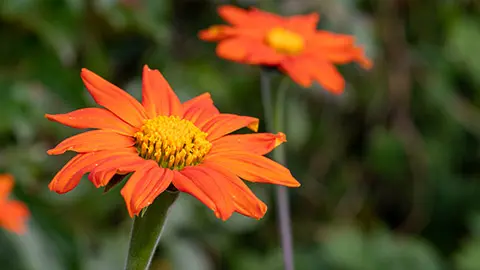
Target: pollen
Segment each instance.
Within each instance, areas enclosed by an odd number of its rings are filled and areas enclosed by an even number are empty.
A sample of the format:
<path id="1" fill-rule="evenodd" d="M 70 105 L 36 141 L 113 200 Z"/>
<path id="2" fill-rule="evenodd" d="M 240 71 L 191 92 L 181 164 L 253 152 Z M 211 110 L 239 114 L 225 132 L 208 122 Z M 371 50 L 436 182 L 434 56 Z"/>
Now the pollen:
<path id="1" fill-rule="evenodd" d="M 303 50 L 305 45 L 305 41 L 303 37 L 296 33 L 280 27 L 275 27 L 268 32 L 265 39 L 266 44 L 278 52 L 283 54 L 294 55 L 299 53 Z"/>
<path id="2" fill-rule="evenodd" d="M 137 150 L 140 156 L 145 159 L 155 160 L 161 167 L 176 170 L 180 170 L 187 166 L 194 166 L 200 164 L 213 145 L 207 139 L 207 133 L 203 132 L 190 121 L 182 119 L 177 116 L 159 116 L 155 118 L 147 120 L 138 132 L 134 134 Z"/>

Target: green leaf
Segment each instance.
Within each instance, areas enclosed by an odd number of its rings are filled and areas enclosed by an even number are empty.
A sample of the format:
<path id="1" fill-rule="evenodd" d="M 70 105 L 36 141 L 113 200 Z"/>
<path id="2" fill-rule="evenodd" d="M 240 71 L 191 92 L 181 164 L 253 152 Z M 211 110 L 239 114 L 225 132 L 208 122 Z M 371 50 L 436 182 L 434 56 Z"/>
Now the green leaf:
<path id="1" fill-rule="evenodd" d="M 460 18 L 452 25 L 447 38 L 446 48 L 445 46 L 447 56 L 458 66 L 470 74 L 471 78 L 480 86 L 480 68 L 480 57 L 478 43 L 480 39 L 480 24 L 478 20 L 465 16 Z"/>

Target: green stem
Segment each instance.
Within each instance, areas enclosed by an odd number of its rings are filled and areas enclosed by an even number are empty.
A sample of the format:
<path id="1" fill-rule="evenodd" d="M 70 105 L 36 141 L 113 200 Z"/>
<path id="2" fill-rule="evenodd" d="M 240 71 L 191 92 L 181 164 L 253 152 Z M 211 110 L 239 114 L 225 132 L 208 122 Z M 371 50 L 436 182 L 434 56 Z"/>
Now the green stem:
<path id="1" fill-rule="evenodd" d="M 275 112 L 274 127 L 275 127 L 277 131 L 283 131 L 285 128 L 284 124 L 285 118 L 285 107 L 286 95 L 289 83 L 289 79 L 286 77 L 284 77 L 279 86 L 277 96 L 275 107 Z"/>
<path id="2" fill-rule="evenodd" d="M 148 208 L 142 216 L 138 216 L 134 219 L 131 232 L 130 244 L 126 263 L 125 270 L 148 270 L 153 257 L 166 221 L 168 212 L 175 200 L 178 196 L 178 192 L 165 192 L 158 196 Z"/>
<path id="3" fill-rule="evenodd" d="M 285 81 L 282 82 L 277 97 L 275 107 L 275 113 L 272 100 L 271 81 L 269 72 L 262 68 L 261 79 L 262 102 L 264 109 L 264 115 L 267 126 L 267 130 L 272 133 L 283 130 L 286 91 L 287 89 Z M 288 191 L 286 187 L 282 186 L 277 186 L 276 191 L 278 223 L 282 249 L 283 253 L 284 267 L 285 270 L 294 270 L 293 248 L 290 215 Z M 286 158 L 284 146 L 282 144 L 273 151 L 273 159 L 285 166 L 286 164 Z"/>

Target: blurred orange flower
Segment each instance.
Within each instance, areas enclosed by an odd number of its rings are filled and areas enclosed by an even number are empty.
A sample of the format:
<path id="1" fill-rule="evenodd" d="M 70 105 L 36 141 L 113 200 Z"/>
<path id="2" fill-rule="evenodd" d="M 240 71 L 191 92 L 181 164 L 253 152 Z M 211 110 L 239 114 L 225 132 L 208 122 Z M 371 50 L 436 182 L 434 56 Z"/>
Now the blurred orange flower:
<path id="1" fill-rule="evenodd" d="M 21 235 L 25 232 L 26 228 L 25 224 L 27 219 L 30 214 L 28 209 L 24 203 L 17 201 L 9 200 L 8 197 L 14 185 L 14 181 L 12 176 L 8 174 L 0 174 L 0 226 L 6 229 Z"/>
<path id="2" fill-rule="evenodd" d="M 318 31 L 316 27 L 320 16 L 315 13 L 285 17 L 270 13 L 254 8 L 247 10 L 228 5 L 218 7 L 218 14 L 231 25 L 215 25 L 198 33 L 201 40 L 219 42 L 216 51 L 218 56 L 230 60 L 248 64 L 271 66 L 276 67 L 292 78 L 295 82 L 304 87 L 309 87 L 314 79 L 326 89 L 334 93 L 339 93 L 343 92 L 345 82 L 342 76 L 333 64 L 345 64 L 353 61 L 357 62 L 364 68 L 369 69 L 372 65 L 371 61 L 365 57 L 363 49 L 355 45 L 353 36 L 333 33 L 325 31 Z"/>
<path id="3" fill-rule="evenodd" d="M 245 126 L 257 132 L 258 122 L 257 118 L 220 113 L 214 105 L 208 92 L 182 104 L 167 82 L 158 70 L 151 70 L 145 65 L 143 72 L 142 104 L 119 88 L 86 69 L 82 70 L 81 75 L 86 87 L 96 102 L 105 108 L 87 108 L 74 111 L 66 114 L 46 115 L 48 119 L 75 128 L 92 128 L 97 130 L 88 131 L 66 139 L 47 153 L 55 156 L 70 150 L 79 153 L 58 172 L 49 185 L 50 189 L 58 193 L 65 193 L 76 187 L 84 174 L 89 172 L 89 178 L 96 187 L 106 186 L 114 175 L 133 173 L 121 191 L 126 203 L 130 217 L 136 215 L 172 184 L 179 191 L 191 194 L 214 211 L 217 217 L 226 220 L 235 212 L 258 219 L 264 216 L 267 206 L 255 196 L 239 177 L 254 182 L 261 182 L 296 187 L 300 185 L 292 176 L 288 169 L 263 156 L 280 144 L 286 141 L 284 133 L 273 134 L 267 133 L 236 135 L 227 135 Z"/>

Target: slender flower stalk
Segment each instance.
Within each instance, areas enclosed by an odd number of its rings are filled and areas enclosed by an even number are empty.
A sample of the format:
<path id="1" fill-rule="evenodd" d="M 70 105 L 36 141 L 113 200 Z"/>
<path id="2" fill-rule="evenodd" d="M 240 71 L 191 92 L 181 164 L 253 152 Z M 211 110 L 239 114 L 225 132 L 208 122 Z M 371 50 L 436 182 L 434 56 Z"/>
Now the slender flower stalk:
<path id="1" fill-rule="evenodd" d="M 143 215 L 135 217 L 133 223 L 131 232 L 130 243 L 125 269 L 126 270 L 148 270 L 154 255 L 167 220 L 168 212 L 178 196 L 178 192 L 164 192 L 150 205 Z"/>
<path id="2" fill-rule="evenodd" d="M 278 186 L 276 189 L 277 211 L 279 231 L 281 242 L 285 270 L 294 270 L 293 245 L 291 227 L 291 223 L 288 192 L 287 189 Z M 275 107 L 273 104 L 271 85 L 271 75 L 268 70 L 262 69 L 261 76 L 261 86 L 262 102 L 264 110 L 264 116 L 268 131 L 269 132 L 283 128 L 283 116 L 286 87 L 280 88 L 277 97 Z M 279 147 L 273 151 L 273 159 L 286 167 L 286 157 L 284 147 Z"/>

